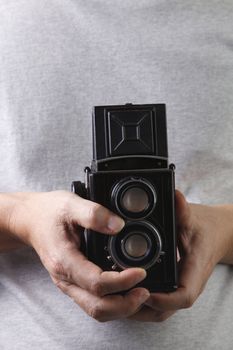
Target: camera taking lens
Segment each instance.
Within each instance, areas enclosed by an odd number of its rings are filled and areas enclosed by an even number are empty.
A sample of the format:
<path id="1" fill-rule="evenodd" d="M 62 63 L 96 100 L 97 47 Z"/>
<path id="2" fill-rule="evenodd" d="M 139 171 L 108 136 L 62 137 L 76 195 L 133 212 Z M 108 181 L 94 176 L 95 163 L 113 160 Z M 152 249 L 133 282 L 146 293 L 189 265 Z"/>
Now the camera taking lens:
<path id="1" fill-rule="evenodd" d="M 161 254 L 162 248 L 162 244 L 159 232 L 157 230 L 151 223 L 144 221 L 136 222 L 128 222 L 120 233 L 109 238 L 108 245 L 108 250 L 109 254 L 108 259 L 111 259 L 115 264 L 123 269 L 131 267 L 139 267 L 147 269 L 154 265 Z"/>
<path id="2" fill-rule="evenodd" d="M 148 241 L 148 237 L 146 237 L 140 232 L 132 232 L 121 241 L 122 247 L 122 249 L 125 253 L 125 255 L 131 258 L 135 259 L 139 259 L 146 255 L 150 248 L 150 245 Z"/>
<path id="3" fill-rule="evenodd" d="M 99 106 L 93 108 L 93 158 L 91 168 L 85 168 L 85 184 L 78 181 L 74 182 L 72 186 L 74 192 L 83 197 L 101 204 L 125 219 L 125 225 L 121 232 L 113 236 L 101 234 L 87 229 L 83 238 L 84 251 L 88 258 L 104 270 L 121 270 L 133 267 L 140 267 L 147 270 L 147 277 L 139 286 L 145 287 L 152 291 L 172 291 L 176 289 L 177 272 L 176 259 L 175 206 L 174 197 L 175 190 L 174 175 L 174 165 L 168 165 L 166 120 L 165 104 L 138 105 L 127 104 L 122 106 Z"/>

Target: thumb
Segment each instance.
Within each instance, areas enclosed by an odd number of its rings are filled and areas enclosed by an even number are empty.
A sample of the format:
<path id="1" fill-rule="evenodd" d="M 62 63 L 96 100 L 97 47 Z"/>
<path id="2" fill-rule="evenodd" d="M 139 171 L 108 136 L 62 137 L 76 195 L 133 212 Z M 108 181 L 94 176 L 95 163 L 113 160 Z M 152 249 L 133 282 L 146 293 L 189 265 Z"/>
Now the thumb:
<path id="1" fill-rule="evenodd" d="M 106 234 L 114 234 L 120 232 L 123 228 L 125 224 L 123 219 L 118 216 L 103 206 L 99 204 L 82 198 L 77 195 L 73 195 L 73 200 L 71 204 L 71 211 L 72 221 L 82 227 Z"/>
<path id="2" fill-rule="evenodd" d="M 178 190 L 177 189 L 175 194 L 176 212 L 176 220 L 178 228 L 182 227 L 182 229 L 185 229 L 190 227 L 191 221 L 191 210 L 189 204 L 186 200 L 183 194 Z"/>
<path id="3" fill-rule="evenodd" d="M 180 257 L 185 255 L 187 246 L 189 246 L 189 244 L 187 241 L 187 232 L 191 231 L 192 224 L 191 215 L 191 210 L 190 206 L 186 200 L 184 196 L 180 191 L 176 190 L 175 196 L 176 210 L 176 215 L 177 235 L 178 253 L 179 257 Z"/>

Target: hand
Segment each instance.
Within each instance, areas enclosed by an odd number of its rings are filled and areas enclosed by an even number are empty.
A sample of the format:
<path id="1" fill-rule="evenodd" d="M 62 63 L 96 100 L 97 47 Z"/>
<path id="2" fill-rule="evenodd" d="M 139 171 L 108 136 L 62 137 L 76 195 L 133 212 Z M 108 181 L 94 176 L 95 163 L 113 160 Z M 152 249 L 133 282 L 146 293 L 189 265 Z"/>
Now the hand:
<path id="1" fill-rule="evenodd" d="M 124 225 L 124 221 L 100 205 L 83 199 L 76 195 L 65 191 L 55 191 L 57 192 L 41 193 L 15 194 L 15 199 L 17 203 L 11 213 L 8 230 L 13 233 L 36 250 L 55 284 L 65 293 L 69 296 L 87 313 L 92 317 L 100 321 L 104 321 L 128 317 L 136 312 L 149 297 L 149 292 L 143 288 L 133 288 L 123 296 L 119 295 L 108 295 L 108 294 L 130 289 L 145 278 L 146 272 L 142 269 L 134 268 L 119 272 L 103 272 L 98 266 L 87 260 L 80 250 L 80 232 L 83 227 L 107 234 L 115 234 L 121 230 Z"/>
<path id="2" fill-rule="evenodd" d="M 150 298 L 146 301 L 145 306 L 138 312 L 129 318 L 136 320 L 160 322 L 165 320 L 173 314 L 179 309 L 191 307 L 203 290 L 208 279 L 217 263 L 225 259 L 229 262 L 230 258 L 226 258 L 226 254 L 230 246 L 232 251 L 227 255 L 232 256 L 233 249 L 232 226 L 232 206 L 221 206 L 217 207 L 191 204 L 187 203 L 183 195 L 178 190 L 176 193 L 176 205 L 178 238 L 178 243 L 180 255 L 180 259 L 178 264 L 179 278 L 178 288 L 175 292 L 167 293 L 157 293 L 151 294 Z"/>

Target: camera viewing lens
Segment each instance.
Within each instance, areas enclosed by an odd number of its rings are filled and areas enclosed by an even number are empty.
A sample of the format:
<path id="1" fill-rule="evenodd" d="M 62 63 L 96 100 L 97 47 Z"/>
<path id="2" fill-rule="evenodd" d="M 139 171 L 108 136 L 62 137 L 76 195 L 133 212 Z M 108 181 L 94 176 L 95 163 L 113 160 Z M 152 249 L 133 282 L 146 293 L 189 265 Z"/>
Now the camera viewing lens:
<path id="1" fill-rule="evenodd" d="M 135 233 L 135 234 L 130 235 L 125 241 L 124 244 L 124 248 L 127 254 L 132 257 L 134 258 L 138 258 L 143 256 L 147 253 L 148 249 L 148 243 L 147 239 L 140 234 Z"/>
<path id="2" fill-rule="evenodd" d="M 121 201 L 122 206 L 128 211 L 136 213 L 141 212 L 147 209 L 149 205 L 149 198 L 147 193 L 144 189 L 136 187 L 133 187 L 128 189 L 122 194 Z"/>
<path id="3" fill-rule="evenodd" d="M 119 214 L 125 218 L 138 220 L 146 217 L 150 215 L 154 209 L 157 201 L 157 194 L 155 189 L 151 182 L 148 179 L 142 178 L 127 177 L 122 179 L 113 186 L 111 193 L 111 200 L 113 206 Z"/>

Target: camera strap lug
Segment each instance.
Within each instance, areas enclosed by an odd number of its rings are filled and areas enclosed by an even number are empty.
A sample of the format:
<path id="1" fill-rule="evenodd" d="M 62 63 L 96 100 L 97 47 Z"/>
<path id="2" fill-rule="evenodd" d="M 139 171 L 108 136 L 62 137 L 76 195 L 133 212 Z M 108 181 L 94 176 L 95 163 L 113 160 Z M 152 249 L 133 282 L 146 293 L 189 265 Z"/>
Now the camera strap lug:
<path id="1" fill-rule="evenodd" d="M 85 175 L 84 177 L 85 189 L 88 190 L 89 188 L 89 174 L 91 170 L 89 167 L 85 167 L 84 171 Z"/>

